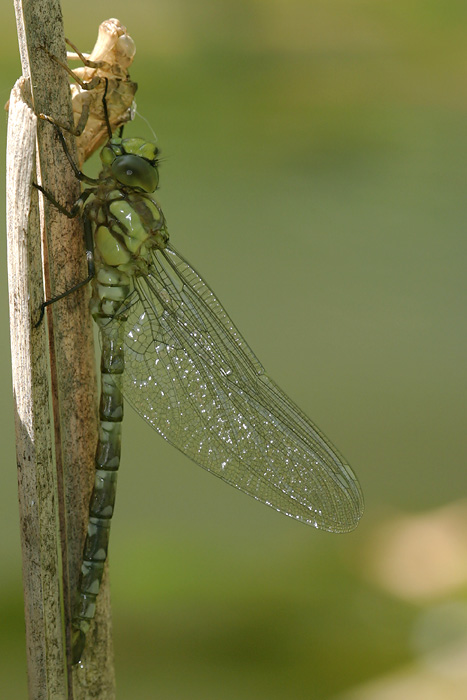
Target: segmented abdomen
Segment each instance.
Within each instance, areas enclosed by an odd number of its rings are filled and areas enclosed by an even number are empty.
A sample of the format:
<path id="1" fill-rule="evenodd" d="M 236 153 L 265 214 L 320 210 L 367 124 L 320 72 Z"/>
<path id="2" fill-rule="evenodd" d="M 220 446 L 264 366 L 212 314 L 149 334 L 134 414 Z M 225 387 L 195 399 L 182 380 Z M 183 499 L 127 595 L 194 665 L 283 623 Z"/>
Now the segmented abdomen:
<path id="1" fill-rule="evenodd" d="M 77 663 L 80 659 L 85 643 L 85 638 L 95 613 L 96 601 L 102 579 L 108 548 L 111 519 L 113 514 L 116 491 L 117 473 L 120 462 L 121 425 L 123 417 L 123 399 L 121 391 L 122 376 L 124 369 L 124 359 L 122 337 L 124 329 L 124 316 L 116 323 L 112 323 L 111 333 L 108 328 L 101 334 L 102 344 L 101 367 L 101 392 L 99 412 L 100 426 L 95 459 L 96 475 L 90 503 L 88 527 L 84 548 L 80 579 L 73 617 L 73 662 Z M 100 327 L 106 326 L 114 315 L 110 313 L 104 314 L 101 308 L 120 306 L 121 302 L 102 295 L 99 301 L 101 312 L 93 316 Z M 108 287 L 108 295 L 123 300 L 128 296 L 130 289 L 129 285 Z M 103 285 L 99 284 L 99 292 L 103 295 Z"/>

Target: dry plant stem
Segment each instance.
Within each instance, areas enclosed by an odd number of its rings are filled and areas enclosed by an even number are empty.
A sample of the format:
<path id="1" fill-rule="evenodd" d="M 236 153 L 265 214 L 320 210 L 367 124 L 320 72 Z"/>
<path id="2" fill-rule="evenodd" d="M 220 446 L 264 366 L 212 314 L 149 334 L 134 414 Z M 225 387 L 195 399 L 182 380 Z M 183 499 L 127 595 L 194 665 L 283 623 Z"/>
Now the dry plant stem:
<path id="1" fill-rule="evenodd" d="M 56 466 L 56 496 L 50 476 L 42 476 L 42 465 L 50 452 L 50 439 L 41 445 L 36 484 L 44 477 L 47 497 L 40 505 L 48 508 L 48 524 L 59 533 L 55 548 L 49 543 L 51 557 L 54 561 L 41 576 L 25 579 L 25 586 L 33 588 L 26 593 L 26 607 L 40 596 L 57 609 L 56 599 L 62 591 L 66 628 L 69 629 L 70 595 L 76 587 L 81 559 L 90 490 L 94 476 L 94 455 L 97 431 L 94 358 L 90 316 L 88 310 L 89 290 L 84 289 L 54 304 L 47 314 L 49 335 Z M 39 700 L 43 698 L 108 699 L 115 697 L 112 657 L 108 588 L 105 584 L 99 599 L 96 627 L 90 631 L 83 667 L 72 671 L 68 655 L 64 656 L 64 643 L 54 622 L 53 635 L 49 628 L 52 619 L 42 611 L 31 611 L 27 633 L 30 697 Z M 65 45 L 59 3 L 54 0 L 15 0 L 23 74 L 32 86 L 31 104 L 35 113 L 50 113 L 64 123 L 72 123 L 68 78 L 62 68 L 51 61 L 42 46 L 65 62 Z M 87 275 L 82 233 L 79 221 L 69 221 L 44 200 L 42 224 L 44 256 L 50 265 L 45 271 L 46 297 L 65 291 Z M 79 193 L 79 188 L 50 124 L 40 121 L 38 127 L 38 181 L 65 205 L 70 206 Z M 21 322 L 27 329 L 25 348 L 20 350 L 21 362 L 25 355 L 32 368 L 25 373 L 32 386 L 24 386 L 22 394 L 30 393 L 35 401 L 28 409 L 32 412 L 37 408 L 36 391 L 33 385 L 35 359 L 44 360 L 43 336 L 46 324 L 32 331 L 30 324 L 36 320 L 40 301 L 31 293 L 31 308 L 24 310 L 30 289 L 25 285 L 12 292 L 14 305 L 21 310 Z M 33 509 L 35 522 L 30 531 L 38 536 L 27 543 L 23 538 L 23 558 L 42 568 L 46 562 L 41 553 L 45 546 L 41 538 L 44 519 Z M 34 159 L 19 150 L 12 155 L 24 176 Z M 27 418 L 34 429 L 47 426 L 48 417 L 47 402 L 43 401 L 42 408 L 47 416 Z M 22 491 L 22 476 L 20 472 L 20 502 L 31 504 L 31 483 Z M 24 252 L 24 242 L 19 246 L 23 253 L 19 270 L 24 282 L 24 263 L 31 255 Z M 36 433 L 27 427 L 26 431 L 34 454 Z M 15 315 L 11 344 L 16 344 L 18 320 Z M 47 374 L 43 367 L 39 369 L 40 382 L 46 383 Z M 21 185 L 26 191 L 33 178 L 29 174 Z M 19 204 L 13 191 L 10 201 L 12 210 Z M 23 408 L 16 425 L 24 430 Z M 62 556 L 62 580 L 55 570 Z M 20 230 L 24 232 L 24 218 L 30 208 L 25 206 Z M 15 374 L 22 376 L 24 367 L 19 362 Z M 12 136 L 11 140 L 21 141 L 22 137 Z M 74 145 L 70 139 L 70 147 L 73 154 Z"/>
<path id="2" fill-rule="evenodd" d="M 14 392 L 18 479 L 28 666 L 29 696 L 39 699 L 65 697 L 66 686 L 60 587 L 60 560 L 57 545 L 57 531 L 54 466 L 52 456 L 45 330 L 35 334 L 31 326 L 31 311 L 40 301 L 42 289 L 38 199 L 35 192 L 31 198 L 31 183 L 34 169 L 36 144 L 36 118 L 29 106 L 28 81 L 20 79 L 11 93 L 8 132 L 7 176 L 8 180 L 7 200 L 8 262 L 13 388 Z"/>

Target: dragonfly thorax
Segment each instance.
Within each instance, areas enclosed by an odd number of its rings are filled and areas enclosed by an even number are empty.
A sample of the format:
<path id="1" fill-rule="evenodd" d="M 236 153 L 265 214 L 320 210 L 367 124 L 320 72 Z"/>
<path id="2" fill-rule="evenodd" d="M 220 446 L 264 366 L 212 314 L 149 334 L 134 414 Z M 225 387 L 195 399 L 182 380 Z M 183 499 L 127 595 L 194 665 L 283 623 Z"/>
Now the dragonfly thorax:
<path id="1" fill-rule="evenodd" d="M 102 150 L 101 157 L 103 168 L 96 187 L 92 188 L 92 196 L 85 208 L 85 215 L 92 223 L 95 261 L 97 274 L 94 282 L 93 305 L 93 315 L 109 317 L 113 316 L 129 292 L 128 279 L 147 274 L 154 248 L 164 249 L 168 241 L 165 218 L 159 204 L 149 195 L 157 186 L 158 180 L 157 161 L 158 149 L 154 144 L 138 138 L 116 139 L 110 140 Z"/>
<path id="2" fill-rule="evenodd" d="M 145 269 L 151 251 L 154 247 L 165 248 L 168 238 L 164 215 L 158 203 L 147 194 L 135 191 L 117 190 L 111 187 L 111 183 L 104 182 L 96 189 L 94 197 L 89 206 L 88 214 L 93 224 L 96 267 L 104 265 L 137 274 L 142 264 Z"/>

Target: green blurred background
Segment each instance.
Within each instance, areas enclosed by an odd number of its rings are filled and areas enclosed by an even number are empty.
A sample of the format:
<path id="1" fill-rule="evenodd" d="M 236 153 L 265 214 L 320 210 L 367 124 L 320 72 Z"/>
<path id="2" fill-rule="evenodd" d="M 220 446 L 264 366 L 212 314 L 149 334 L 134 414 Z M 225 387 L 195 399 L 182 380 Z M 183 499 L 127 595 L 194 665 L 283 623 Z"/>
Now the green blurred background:
<path id="1" fill-rule="evenodd" d="M 360 477 L 368 508 L 357 531 L 344 537 L 317 532 L 284 518 L 216 480 L 164 443 L 139 417 L 127 410 L 118 500 L 110 550 L 118 697 L 159 700 L 235 699 L 446 700 L 467 697 L 467 539 L 465 407 L 465 246 L 467 6 L 463 0 L 187 0 L 89 2 L 62 2 L 66 33 L 84 51 L 92 49 L 101 20 L 118 16 L 138 46 L 131 77 L 139 83 L 138 110 L 155 129 L 163 152 L 160 198 L 174 243 L 209 281 L 269 372 L 348 457 Z M 1 369 L 0 574 L 0 697 L 27 697 L 9 345 L 4 333 Z M 20 71 L 13 8 L 2 5 L 0 102 L 4 103 Z M 8 325 L 6 266 L 4 262 L 0 308 L 2 328 Z M 138 117 L 126 134 L 151 136 L 147 124 Z M 4 230 L 1 257 L 6 262 Z"/>

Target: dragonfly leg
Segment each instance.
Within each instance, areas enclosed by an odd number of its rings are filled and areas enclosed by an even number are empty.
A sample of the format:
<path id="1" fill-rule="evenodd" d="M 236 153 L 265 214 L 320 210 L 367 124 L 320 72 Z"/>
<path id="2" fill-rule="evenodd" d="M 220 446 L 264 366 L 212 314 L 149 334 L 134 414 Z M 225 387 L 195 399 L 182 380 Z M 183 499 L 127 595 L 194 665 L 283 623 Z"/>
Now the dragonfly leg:
<path id="1" fill-rule="evenodd" d="M 71 294 L 87 284 L 94 278 L 95 272 L 93 240 L 91 223 L 85 218 L 84 223 L 86 251 L 88 268 L 88 274 L 86 278 L 66 291 L 52 298 L 43 302 L 40 308 L 40 313 L 38 321 L 34 325 L 35 328 L 39 327 L 43 319 L 46 307 Z M 71 219 L 80 214 L 83 210 L 84 204 L 93 191 L 92 189 L 85 190 L 72 207 L 70 211 L 58 202 L 53 195 L 40 185 L 33 183 L 33 186 L 37 189 L 62 213 L 66 216 Z M 64 152 L 77 179 L 85 182 L 89 184 L 94 184 L 99 181 L 89 177 L 80 171 L 76 165 L 69 151 L 61 129 L 60 125 L 51 118 L 41 113 L 39 117 L 53 125 L 55 129 Z M 103 104 L 105 119 L 109 133 L 109 139 L 111 136 L 111 131 L 108 113 L 106 98 L 108 86 L 108 81 L 105 77 L 105 88 L 103 98 Z"/>
<path id="2" fill-rule="evenodd" d="M 69 210 L 57 201 L 50 192 L 37 183 L 32 183 L 33 187 L 40 191 L 53 205 L 57 209 L 69 219 L 73 219 L 81 213 L 84 204 L 91 193 L 90 190 L 83 192 L 73 205 L 71 209 Z"/>
<path id="3" fill-rule="evenodd" d="M 86 254 L 87 260 L 88 273 L 87 277 L 64 292 L 42 303 L 40 309 L 40 313 L 38 321 L 34 324 L 34 328 L 39 327 L 43 319 L 46 307 L 68 296 L 91 282 L 95 275 L 94 249 L 93 242 L 91 222 L 85 218 L 84 225 Z M 37 189 L 43 192 L 52 202 L 56 206 L 66 215 L 70 218 L 77 215 L 78 212 L 72 213 L 76 203 L 70 212 L 57 203 L 44 189 L 37 185 L 35 185 Z M 85 193 L 79 198 L 82 200 Z"/>
<path id="4" fill-rule="evenodd" d="M 91 100 L 92 98 L 90 93 L 86 92 L 83 95 L 81 103 L 81 113 L 79 117 L 78 121 L 72 133 L 74 136 L 78 137 L 82 135 L 85 129 L 87 123 L 89 119 L 91 107 Z"/>
<path id="5" fill-rule="evenodd" d="M 92 90 L 100 83 L 101 79 L 99 76 L 95 76 L 88 82 L 83 81 L 68 65 L 48 50 L 46 46 L 41 46 L 41 48 L 50 58 L 52 60 L 63 68 L 80 86 L 83 90 Z M 96 68 L 96 69 L 102 67 L 103 62 L 95 62 L 85 58 L 71 42 L 67 39 L 64 40 L 76 51 L 78 57 L 87 67 Z M 70 58 L 74 58 L 73 54 Z"/>
<path id="6" fill-rule="evenodd" d="M 65 63 L 52 53 L 44 46 L 40 47 L 47 53 L 49 57 L 64 69 L 80 86 L 82 90 L 89 91 L 94 89 L 103 81 L 105 81 L 105 89 L 102 99 L 105 121 L 110 139 L 112 137 L 106 97 L 108 89 L 108 78 L 96 75 L 90 80 L 86 82 Z M 40 118 L 47 120 L 55 126 L 71 133 L 75 136 L 80 136 L 83 132 L 89 117 L 89 104 L 85 103 L 77 125 L 72 127 L 68 126 L 48 115 L 40 114 Z M 72 58 L 79 58 L 86 67 L 97 69 L 104 66 L 106 62 L 100 61 L 92 61 L 84 56 L 70 40 L 65 39 L 67 43 L 76 53 L 76 57 L 72 55 Z"/>
<path id="7" fill-rule="evenodd" d="M 67 54 L 67 57 L 72 60 L 81 60 L 86 67 L 95 68 L 95 69 L 103 67 L 106 63 L 103 61 L 91 61 L 88 56 L 84 55 L 68 38 L 65 38 L 66 43 L 75 51 L 76 55 L 71 54 Z M 83 83 L 78 76 L 74 75 L 74 71 L 55 57 L 51 55 L 59 64 L 63 66 L 68 73 L 80 84 L 83 89 L 93 89 L 88 87 L 91 83 Z M 96 84 L 100 81 L 98 80 Z"/>
<path id="8" fill-rule="evenodd" d="M 82 108 L 77 125 L 75 126 L 70 126 L 49 115 L 39 114 L 40 118 L 52 124 L 56 127 L 69 133 L 77 137 L 81 136 L 85 129 L 90 113 L 90 100 L 85 100 L 83 95 L 82 104 Z M 90 97 L 90 93 L 83 93 L 87 96 Z"/>
<path id="9" fill-rule="evenodd" d="M 42 113 L 37 116 L 43 120 L 48 122 L 54 126 L 58 138 L 64 152 L 77 179 L 88 184 L 94 184 L 98 183 L 98 179 L 89 177 L 80 171 L 73 159 L 69 150 L 62 132 L 62 127 L 51 117 Z M 69 129 L 64 129 L 69 131 Z"/>
<path id="10" fill-rule="evenodd" d="M 89 106 L 85 102 L 77 126 L 72 126 L 68 125 L 48 115 L 38 115 L 45 119 L 56 126 L 72 134 L 77 137 L 83 133 L 89 116 Z M 45 46 L 41 46 L 42 50 L 56 63 L 62 67 L 80 86 L 82 90 L 88 91 L 94 89 L 103 80 L 98 76 L 93 77 L 91 81 L 85 82 L 65 63 L 61 61 L 58 57 L 52 54 Z M 100 67 L 100 63 L 89 61 L 81 54 L 77 50 L 71 43 L 66 40 L 77 52 L 79 57 L 87 66 L 96 68 Z"/>

